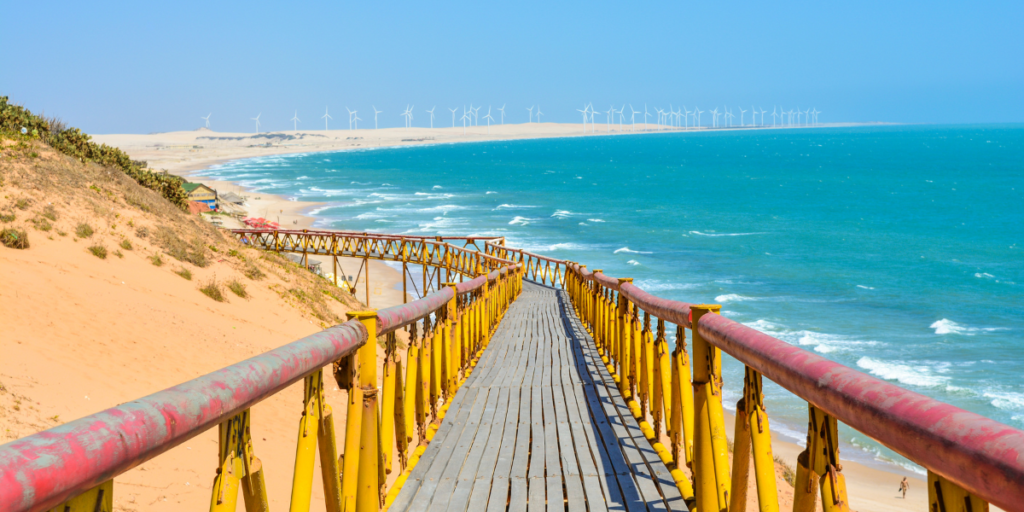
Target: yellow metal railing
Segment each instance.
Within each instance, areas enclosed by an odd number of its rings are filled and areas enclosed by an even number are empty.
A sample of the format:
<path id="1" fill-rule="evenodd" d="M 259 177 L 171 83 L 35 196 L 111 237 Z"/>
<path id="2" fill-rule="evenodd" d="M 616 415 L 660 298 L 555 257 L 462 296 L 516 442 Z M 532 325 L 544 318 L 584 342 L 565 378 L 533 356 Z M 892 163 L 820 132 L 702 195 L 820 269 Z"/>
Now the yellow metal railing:
<path id="1" fill-rule="evenodd" d="M 778 491 L 762 383 L 762 373 L 809 402 L 808 446 L 797 459 L 793 512 L 812 512 L 817 499 L 825 512 L 850 510 L 839 452 L 838 420 L 845 422 L 927 468 L 929 503 L 932 511 L 985 512 L 991 500 L 1007 510 L 1021 510 L 1024 504 L 1007 498 L 1010 494 L 1024 495 L 1024 432 L 870 377 L 721 317 L 719 305 L 693 304 L 660 299 L 632 285 L 631 279 L 607 277 L 601 270 L 587 271 L 587 267 L 564 261 L 568 269 L 564 287 L 579 318 L 596 343 L 597 349 L 643 432 L 671 473 L 691 511 L 746 511 L 748 481 L 754 473 L 759 511 L 779 511 Z M 731 471 L 722 400 L 722 352 L 728 352 L 746 365 L 742 399 L 738 400 Z M 675 349 L 670 351 L 666 332 L 671 322 L 675 324 Z M 687 354 L 686 329 L 692 337 L 692 358 Z M 661 434 L 666 433 L 670 447 L 663 445 Z M 510 251 L 496 253 L 516 259 Z M 681 470 L 688 467 L 691 478 Z"/>

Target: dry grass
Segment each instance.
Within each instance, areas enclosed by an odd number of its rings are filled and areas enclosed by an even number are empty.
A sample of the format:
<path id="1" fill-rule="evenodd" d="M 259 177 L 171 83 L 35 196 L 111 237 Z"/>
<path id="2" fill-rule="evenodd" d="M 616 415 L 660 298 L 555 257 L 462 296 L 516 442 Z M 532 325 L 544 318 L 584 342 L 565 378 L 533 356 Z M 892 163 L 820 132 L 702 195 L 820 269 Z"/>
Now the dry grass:
<path id="1" fill-rule="evenodd" d="M 16 221 L 16 215 L 12 212 L 5 212 L 0 214 L 0 222 L 6 223 L 10 223 Z"/>
<path id="2" fill-rule="evenodd" d="M 214 279 L 200 287 L 201 292 L 217 302 L 225 302 L 226 298 L 220 284 Z"/>
<path id="3" fill-rule="evenodd" d="M 191 280 L 193 275 L 191 271 L 183 267 L 178 270 L 173 272 L 176 274 L 187 280 Z"/>
<path id="4" fill-rule="evenodd" d="M 87 248 L 90 253 L 97 257 L 101 259 L 106 259 L 107 255 L 107 250 L 104 246 L 97 244 Z"/>
<path id="5" fill-rule="evenodd" d="M 75 229 L 75 233 L 77 237 L 82 238 L 87 238 L 91 237 L 94 233 L 93 228 L 87 223 L 82 222 L 78 224 Z"/>
<path id="6" fill-rule="evenodd" d="M 160 254 L 158 253 L 151 256 L 150 255 L 150 260 L 153 265 L 159 267 L 163 265 L 164 263 L 162 258 Z"/>
<path id="7" fill-rule="evenodd" d="M 125 238 L 119 243 L 120 247 L 126 250 L 132 250 L 133 248 L 131 241 L 129 239 Z"/>
<path id="8" fill-rule="evenodd" d="M 783 477 L 790 485 L 795 487 L 796 477 L 795 470 L 780 457 L 776 455 L 773 458 L 774 461 L 783 468 Z"/>
<path id="9" fill-rule="evenodd" d="M 229 281 L 227 285 L 230 290 L 234 293 L 241 298 L 248 298 L 248 293 L 244 284 L 235 279 Z"/>

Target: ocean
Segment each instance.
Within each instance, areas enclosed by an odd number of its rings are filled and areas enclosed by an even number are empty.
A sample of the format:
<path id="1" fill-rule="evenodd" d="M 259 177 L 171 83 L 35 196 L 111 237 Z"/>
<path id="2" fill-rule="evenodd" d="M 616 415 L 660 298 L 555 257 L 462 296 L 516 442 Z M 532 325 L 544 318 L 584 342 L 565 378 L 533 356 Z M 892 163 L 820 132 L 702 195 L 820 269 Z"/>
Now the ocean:
<path id="1" fill-rule="evenodd" d="M 728 317 L 863 372 L 1022 429 L 1024 423 L 1024 125 L 904 126 L 673 133 L 432 145 L 255 158 L 216 166 L 200 174 L 295 199 L 325 203 L 311 212 L 320 227 L 418 235 L 506 236 L 509 245 L 603 269 L 608 276 L 633 277 L 638 286 L 659 296 L 697 303 L 720 303 Z M 766 381 L 765 398 L 774 429 L 802 444 L 807 420 L 806 403 Z M 895 463 L 922 473 L 918 467 L 865 436 L 844 427 L 845 457 L 871 463 Z M 725 398 L 734 405 L 742 390 L 742 364 L 725 357 Z"/>

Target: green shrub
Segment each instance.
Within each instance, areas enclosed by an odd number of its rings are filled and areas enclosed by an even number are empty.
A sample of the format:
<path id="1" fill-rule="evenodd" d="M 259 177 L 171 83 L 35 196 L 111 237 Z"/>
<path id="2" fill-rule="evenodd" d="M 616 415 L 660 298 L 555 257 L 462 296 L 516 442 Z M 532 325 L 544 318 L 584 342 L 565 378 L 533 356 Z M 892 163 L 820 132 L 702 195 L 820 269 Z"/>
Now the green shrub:
<path id="1" fill-rule="evenodd" d="M 123 259 L 124 255 L 123 254 L 120 250 L 115 250 L 113 254 L 119 258 Z"/>
<path id="2" fill-rule="evenodd" d="M 200 288 L 201 292 L 217 302 L 225 302 L 226 298 L 222 292 L 221 285 L 214 280 L 211 280 Z"/>
<path id="3" fill-rule="evenodd" d="M 173 272 L 176 274 L 187 280 L 191 280 L 192 279 L 192 275 L 191 271 L 183 267 L 178 270 Z"/>
<path id="4" fill-rule="evenodd" d="M 143 186 L 159 193 L 168 200 L 183 210 L 187 208 L 188 202 L 187 195 L 181 185 L 184 181 L 178 177 L 154 173 L 145 169 L 145 163 L 131 160 L 127 154 L 120 150 L 103 144 L 98 145 L 91 141 L 90 136 L 75 128 L 69 128 L 59 119 L 46 119 L 33 114 L 22 106 L 10 104 L 8 96 L 0 96 L 0 133 L 17 134 L 24 127 L 32 138 L 38 138 L 60 152 L 85 162 L 90 161 L 117 168 Z"/>
<path id="5" fill-rule="evenodd" d="M 52 204 L 44 207 L 43 211 L 42 216 L 52 221 L 56 221 L 58 217 L 55 209 Z"/>
<path id="6" fill-rule="evenodd" d="M 233 280 L 228 283 L 228 288 L 234 293 L 238 296 L 242 298 L 247 298 L 248 294 L 246 290 L 245 285 L 237 280 Z"/>
<path id="7" fill-rule="evenodd" d="M 16 218 L 15 214 L 12 212 L 8 212 L 10 213 L 0 213 L 0 222 L 8 223 L 13 222 Z"/>
<path id="8" fill-rule="evenodd" d="M 90 237 L 94 234 L 94 230 L 89 224 L 85 223 L 79 223 L 76 227 L 75 234 L 80 238 L 86 238 Z"/>
<path id="9" fill-rule="evenodd" d="M 88 247 L 89 252 L 90 252 L 95 256 L 101 259 L 106 259 L 107 255 L 107 249 L 103 246 L 99 244 Z"/>
<path id="10" fill-rule="evenodd" d="M 28 199 L 20 198 L 15 202 L 15 207 L 21 210 L 25 210 L 26 209 L 30 206 L 31 202 Z"/>
<path id="11" fill-rule="evenodd" d="M 7 247 L 17 249 L 27 249 L 29 245 L 27 234 L 25 231 L 12 228 L 4 228 L 0 233 L 0 243 Z"/>
<path id="12" fill-rule="evenodd" d="M 164 262 L 163 261 L 161 255 L 158 253 L 150 257 L 150 262 L 151 260 L 152 264 L 158 267 L 162 266 Z"/>
<path id="13" fill-rule="evenodd" d="M 120 242 L 120 247 L 126 250 L 131 250 L 134 248 L 133 247 L 130 240 L 126 238 Z"/>

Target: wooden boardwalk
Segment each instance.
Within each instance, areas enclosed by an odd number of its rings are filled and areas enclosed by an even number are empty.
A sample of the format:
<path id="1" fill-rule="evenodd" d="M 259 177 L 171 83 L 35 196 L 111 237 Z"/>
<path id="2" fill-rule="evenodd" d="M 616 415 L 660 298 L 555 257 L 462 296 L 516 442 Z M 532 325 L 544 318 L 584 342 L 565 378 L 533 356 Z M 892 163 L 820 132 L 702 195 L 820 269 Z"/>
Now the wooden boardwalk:
<path id="1" fill-rule="evenodd" d="M 456 394 L 440 428 L 393 503 L 391 510 L 423 512 L 504 511 L 634 511 L 687 510 L 668 470 L 643 435 L 597 353 L 594 343 L 575 315 L 565 292 L 524 281 L 522 294 L 510 308 L 472 374 Z"/>

